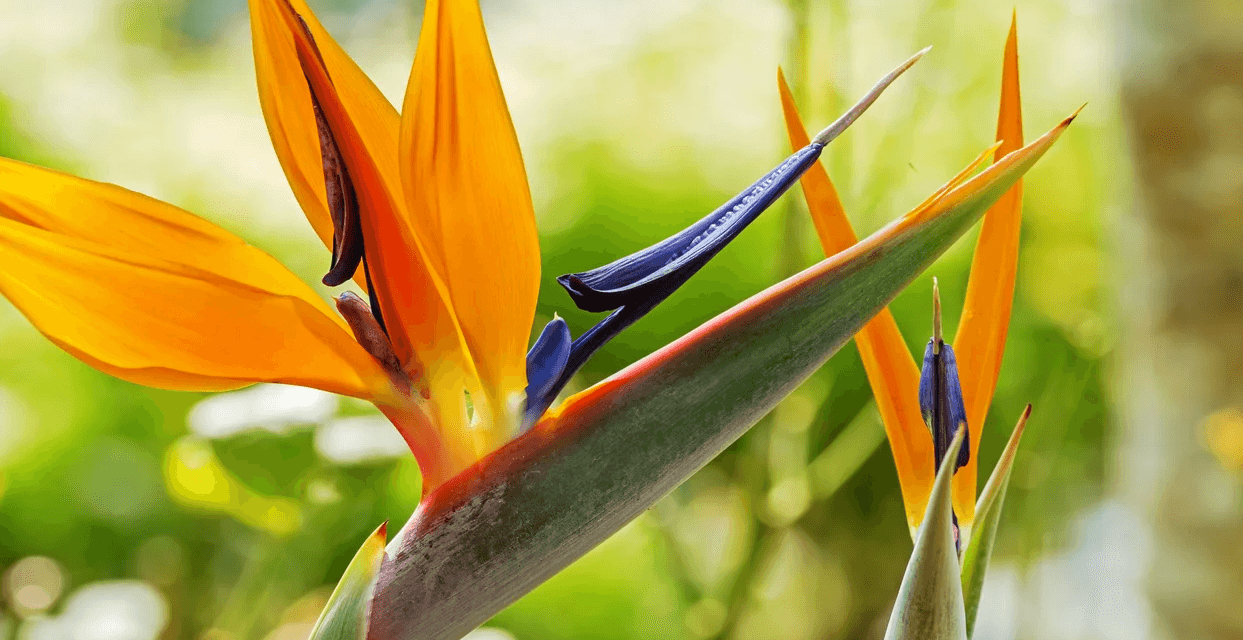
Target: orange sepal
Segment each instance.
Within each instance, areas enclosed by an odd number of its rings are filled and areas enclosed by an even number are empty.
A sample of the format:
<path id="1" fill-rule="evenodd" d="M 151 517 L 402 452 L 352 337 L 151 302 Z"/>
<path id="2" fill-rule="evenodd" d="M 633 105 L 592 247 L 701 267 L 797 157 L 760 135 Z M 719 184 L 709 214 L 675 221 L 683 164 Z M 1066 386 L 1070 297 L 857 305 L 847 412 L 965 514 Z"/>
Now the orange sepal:
<path id="1" fill-rule="evenodd" d="M 1022 212 L 1022 181 L 1019 181 L 986 212 L 976 246 L 963 309 L 954 342 L 970 430 L 970 462 L 954 477 L 953 492 L 954 506 L 961 522 L 968 526 L 973 522 L 977 482 L 979 445 L 986 417 L 1000 371 L 1014 295 Z M 1023 146 L 1016 21 L 1012 21 L 1004 52 L 1001 94 L 996 138 L 1000 144 L 995 156 L 997 160 Z"/>
<path id="2" fill-rule="evenodd" d="M 372 280 L 395 352 L 407 368 L 419 368 L 421 358 L 428 367 L 444 359 L 457 360 L 462 353 L 457 322 L 452 313 L 443 281 L 433 270 L 421 243 L 404 212 L 395 165 L 381 166 L 382 155 L 374 153 L 369 140 L 362 135 L 362 128 L 342 100 L 327 69 L 321 61 L 317 45 L 300 26 L 300 17 L 286 0 L 275 0 L 273 9 L 291 34 L 306 80 L 319 104 L 344 158 L 357 193 Z"/>
<path id="3" fill-rule="evenodd" d="M 400 152 L 405 198 L 413 221 L 438 272 L 444 277 L 452 304 L 489 401 L 492 420 L 517 419 L 526 382 L 525 360 L 540 284 L 539 244 L 531 198 L 521 153 L 489 47 L 478 3 L 474 0 L 429 0 L 426 4 L 418 48 L 403 106 Z"/>
<path id="4" fill-rule="evenodd" d="M 296 198 L 317 235 L 331 250 L 333 237 L 333 226 L 327 207 L 319 134 L 306 78 L 298 59 L 293 33 L 279 15 L 278 0 L 249 0 L 252 39 L 260 104 L 276 154 Z M 400 125 L 397 111 L 316 19 L 304 0 L 290 0 L 293 9 L 302 17 L 315 40 L 344 109 L 358 125 L 358 132 L 369 152 L 375 156 L 375 164 L 388 171 L 387 179 L 397 186 L 397 137 Z M 360 272 L 356 280 L 362 285 L 363 278 Z"/>
<path id="5" fill-rule="evenodd" d="M 0 274 L 0 290 L 40 331 L 65 350 L 99 370 L 138 384 L 177 390 L 217 391 L 263 381 L 296 384 L 381 402 L 392 400 L 394 391 L 381 366 L 361 348 L 341 321 L 312 290 L 268 255 L 215 226 L 167 204 L 122 189 L 10 161 L 0 162 L 0 240 L 7 266 Z"/>

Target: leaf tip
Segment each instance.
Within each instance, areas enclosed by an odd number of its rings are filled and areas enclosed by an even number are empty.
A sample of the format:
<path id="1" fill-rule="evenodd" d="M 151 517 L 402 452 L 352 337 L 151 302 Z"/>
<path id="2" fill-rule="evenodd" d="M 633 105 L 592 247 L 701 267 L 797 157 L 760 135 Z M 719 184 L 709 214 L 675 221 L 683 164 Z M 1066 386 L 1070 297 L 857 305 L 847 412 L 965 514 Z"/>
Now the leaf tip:
<path id="1" fill-rule="evenodd" d="M 1058 126 L 1059 129 L 1063 129 L 1067 127 L 1079 116 L 1083 109 L 1087 107 L 1088 103 L 1085 102 L 1069 116 L 1062 121 Z"/>
<path id="2" fill-rule="evenodd" d="M 930 50 L 931 45 L 918 52 L 909 58 L 876 83 L 866 95 L 848 111 L 837 120 L 819 133 L 813 138 L 812 143 L 822 145 L 826 145 L 847 129 L 862 113 L 866 111 L 893 82 L 912 66 Z"/>

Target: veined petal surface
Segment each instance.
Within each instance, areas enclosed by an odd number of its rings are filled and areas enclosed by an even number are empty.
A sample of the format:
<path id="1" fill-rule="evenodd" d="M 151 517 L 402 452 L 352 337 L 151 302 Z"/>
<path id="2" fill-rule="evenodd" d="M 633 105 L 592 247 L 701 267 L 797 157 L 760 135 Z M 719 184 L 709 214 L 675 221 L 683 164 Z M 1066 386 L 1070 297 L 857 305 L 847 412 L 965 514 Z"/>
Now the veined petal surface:
<path id="1" fill-rule="evenodd" d="M 346 326 L 321 298 L 273 259 L 222 228 L 178 207 L 115 185 L 93 181 L 9 159 L 0 158 L 0 216 L 60 235 L 81 239 L 121 252 L 188 265 L 224 278 L 240 281 L 279 295 L 297 295 L 342 326 Z"/>
<path id="2" fill-rule="evenodd" d="M 521 393 L 526 385 L 526 356 L 540 282 L 540 263 L 537 231 L 524 165 L 476 0 L 428 0 L 403 108 L 400 151 L 404 195 L 413 222 L 438 273 L 444 278 L 449 295 L 485 390 L 491 398 L 496 420 L 513 409 L 522 410 Z"/>
<path id="3" fill-rule="evenodd" d="M 330 249 L 333 241 L 333 226 L 327 206 L 319 136 L 310 93 L 295 47 L 294 35 L 279 15 L 278 0 L 249 0 L 252 38 L 260 103 L 275 151 L 295 196 L 317 234 Z M 316 42 L 345 110 L 359 123 L 358 133 L 377 164 L 388 172 L 388 178 L 396 185 L 398 114 L 394 108 L 323 27 L 303 0 L 290 0 L 293 9 L 302 17 Z"/>
<path id="4" fill-rule="evenodd" d="M 67 351 L 95 368 L 135 383 L 167 389 L 210 391 L 230 389 L 261 381 L 297 384 L 367 399 L 382 399 L 393 393 L 383 371 L 308 287 L 266 254 L 239 242 L 226 251 L 236 269 L 254 271 L 254 280 L 241 279 L 188 264 L 116 249 L 78 237 L 56 233 L 11 217 L 0 218 L 0 242 L 6 261 L 0 276 L 0 291 L 42 332 Z"/>
<path id="5" fill-rule="evenodd" d="M 954 477 L 953 488 L 954 507 L 962 524 L 969 526 L 974 518 L 978 469 L 977 456 L 984 423 L 1000 371 L 1010 318 L 1014 294 L 1022 213 L 1022 181 L 1013 186 L 985 215 L 975 250 L 962 314 L 954 342 L 958 356 L 963 393 L 970 427 L 969 440 L 970 462 Z M 1013 20 L 1004 50 L 1001 94 L 996 138 L 1000 144 L 995 156 L 996 160 L 1021 147 L 1023 142 L 1018 63 L 1016 21 Z"/>

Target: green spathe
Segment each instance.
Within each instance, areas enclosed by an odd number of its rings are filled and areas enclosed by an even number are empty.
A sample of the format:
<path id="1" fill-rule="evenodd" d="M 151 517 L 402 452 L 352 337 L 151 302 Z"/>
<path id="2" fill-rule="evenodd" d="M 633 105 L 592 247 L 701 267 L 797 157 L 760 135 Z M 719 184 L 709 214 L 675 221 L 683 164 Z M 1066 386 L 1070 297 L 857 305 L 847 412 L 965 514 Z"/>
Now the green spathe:
<path id="1" fill-rule="evenodd" d="M 972 635 L 974 629 L 986 571 L 989 563 L 1005 497 L 1018 446 L 1031 410 L 1032 405 L 1028 405 L 1019 420 L 1002 454 L 978 500 L 976 508 L 977 520 L 969 544 L 964 553 L 961 577 L 962 588 L 964 593 L 968 635 Z"/>
<path id="2" fill-rule="evenodd" d="M 360 640 L 366 637 L 367 621 L 377 576 L 383 561 L 387 522 L 368 537 L 349 564 L 325 606 L 310 635 L 308 640 Z"/>
<path id="3" fill-rule="evenodd" d="M 896 600 L 884 640 L 968 640 L 958 557 L 953 535 L 950 483 L 956 458 L 964 440 L 965 429 L 959 428 L 949 447 L 935 480 L 923 521 Z"/>

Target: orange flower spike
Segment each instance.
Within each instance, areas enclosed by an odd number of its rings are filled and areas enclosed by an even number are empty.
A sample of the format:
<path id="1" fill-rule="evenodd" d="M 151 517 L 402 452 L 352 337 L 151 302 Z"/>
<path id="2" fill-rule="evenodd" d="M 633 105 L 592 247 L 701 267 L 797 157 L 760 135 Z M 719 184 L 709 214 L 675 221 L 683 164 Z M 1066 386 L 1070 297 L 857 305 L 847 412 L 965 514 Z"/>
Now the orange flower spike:
<path id="1" fill-rule="evenodd" d="M 496 428 L 507 436 L 515 434 L 522 411 L 526 381 L 526 356 L 541 279 L 538 236 L 525 168 L 485 32 L 479 5 L 475 0 L 427 0 L 416 56 L 402 110 L 400 163 L 407 206 L 438 273 L 442 274 L 487 398 L 488 419 L 499 423 Z M 476 398 L 476 410 L 483 408 Z"/>
<path id="2" fill-rule="evenodd" d="M 276 0 L 249 0 L 253 48 L 260 103 L 274 148 L 292 190 L 313 228 L 327 247 L 332 248 L 333 226 L 327 207 L 319 134 L 306 78 L 298 59 L 293 35 L 276 10 Z M 399 115 L 393 107 L 315 18 L 303 0 L 291 0 L 292 7 L 305 21 L 320 50 L 327 69 L 345 109 L 359 125 L 359 134 L 365 141 L 365 147 L 376 156 L 376 164 L 389 174 L 387 178 L 394 186 L 399 183 L 396 173 Z"/>
<path id="3" fill-rule="evenodd" d="M 934 477 L 933 441 L 922 420 L 918 400 L 919 371 L 891 312 L 886 307 L 854 337 L 878 406 L 893 454 L 909 525 L 914 530 L 923 516 Z M 822 164 L 817 163 L 805 173 L 800 182 L 822 246 L 827 257 L 855 245 L 857 238 L 835 189 Z M 779 71 L 778 79 L 786 125 L 792 148 L 798 149 L 807 144 L 808 137 L 783 74 Z"/>
<path id="4" fill-rule="evenodd" d="M 985 213 L 973 260 L 962 314 L 953 344 L 957 357 L 970 433 L 970 461 L 953 478 L 953 503 L 960 522 L 967 527 L 973 522 L 976 498 L 979 443 L 1001 366 L 1014 295 L 1022 212 L 1022 184 L 1020 180 Z M 1013 18 L 1004 52 L 1001 95 L 996 139 L 1001 145 L 996 152 L 996 160 L 1023 146 L 1016 22 Z"/>

